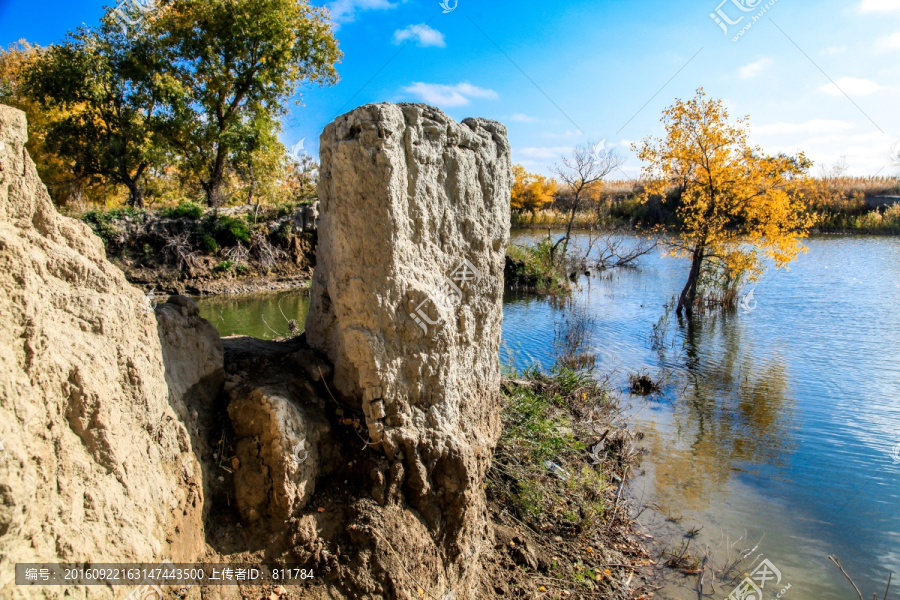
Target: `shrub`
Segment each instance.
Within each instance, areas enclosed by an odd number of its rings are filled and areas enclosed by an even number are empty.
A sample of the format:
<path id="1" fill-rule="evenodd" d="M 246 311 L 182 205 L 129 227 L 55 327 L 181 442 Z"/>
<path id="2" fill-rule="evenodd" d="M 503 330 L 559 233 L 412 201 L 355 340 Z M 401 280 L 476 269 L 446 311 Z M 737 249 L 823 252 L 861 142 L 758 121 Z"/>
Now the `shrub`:
<path id="1" fill-rule="evenodd" d="M 557 294 L 568 293 L 569 287 L 564 266 L 559 259 L 551 260 L 550 256 L 552 244 L 549 240 L 545 240 L 536 245 L 530 246 L 511 245 L 508 250 L 505 276 L 507 284 L 510 288 L 528 291 Z"/>
<path id="2" fill-rule="evenodd" d="M 117 231 L 111 224 L 111 219 L 108 218 L 107 213 L 103 213 L 96 211 L 91 211 L 82 215 L 82 221 L 89 225 L 96 235 L 102 239 L 107 246 L 112 242 Z"/>
<path id="3" fill-rule="evenodd" d="M 97 210 L 88 211 L 81 216 L 81 220 L 90 226 L 98 236 L 108 243 L 114 240 L 114 235 L 119 232 L 111 223 L 126 217 L 132 218 L 143 217 L 145 211 L 129 207 L 127 208 L 115 209 L 107 211 Z"/>
<path id="4" fill-rule="evenodd" d="M 236 273 L 239 275 L 244 275 L 249 272 L 249 266 L 246 264 L 241 263 L 243 264 L 238 264 L 235 269 Z"/>
<path id="5" fill-rule="evenodd" d="M 229 260 L 225 260 L 220 263 L 214 267 L 213 271 L 219 273 L 224 273 L 230 271 L 235 265 L 234 261 Z"/>
<path id="6" fill-rule="evenodd" d="M 196 220 L 201 218 L 204 213 L 203 207 L 194 202 L 182 202 L 177 207 L 165 209 L 160 212 L 162 217 L 176 219 L 184 218 Z"/>
<path id="7" fill-rule="evenodd" d="M 240 242 L 245 243 L 249 243 L 251 238 L 251 230 L 249 225 L 245 222 L 239 219 L 227 216 L 222 216 L 214 214 L 209 216 L 204 224 L 205 233 L 213 237 L 219 246 L 235 246 Z"/>
<path id="8" fill-rule="evenodd" d="M 288 246 L 293 237 L 296 237 L 293 230 L 293 224 L 291 221 L 287 221 L 275 231 L 273 235 L 275 242 L 282 246 Z"/>
<path id="9" fill-rule="evenodd" d="M 214 237 L 205 232 L 200 238 L 199 247 L 204 253 L 209 254 L 214 254 L 219 250 L 219 246 Z"/>

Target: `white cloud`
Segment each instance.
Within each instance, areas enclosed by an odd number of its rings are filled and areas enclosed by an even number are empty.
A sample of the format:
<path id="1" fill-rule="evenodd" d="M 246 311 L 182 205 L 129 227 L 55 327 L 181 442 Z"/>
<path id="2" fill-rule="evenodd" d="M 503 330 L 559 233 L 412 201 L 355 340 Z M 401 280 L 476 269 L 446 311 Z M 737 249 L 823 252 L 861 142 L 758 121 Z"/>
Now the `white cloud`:
<path id="1" fill-rule="evenodd" d="M 414 95 L 424 102 L 438 106 L 455 107 L 468 105 L 473 98 L 488 99 L 496 99 L 500 96 L 493 90 L 478 87 L 465 82 L 454 85 L 436 84 L 417 82 L 403 88 L 403 91 Z"/>
<path id="2" fill-rule="evenodd" d="M 839 55 L 845 53 L 847 50 L 847 46 L 831 46 L 822 50 L 822 54 L 826 55 L 833 56 Z"/>
<path id="3" fill-rule="evenodd" d="M 524 123 L 528 123 L 537 122 L 538 119 L 522 113 L 518 113 L 511 115 L 508 119 L 511 121 Z"/>
<path id="4" fill-rule="evenodd" d="M 900 32 L 894 33 L 886 37 L 880 39 L 877 44 L 877 47 L 882 50 L 900 50 Z"/>
<path id="5" fill-rule="evenodd" d="M 814 136 L 807 138 L 796 139 L 784 144 L 762 144 L 767 153 L 774 154 L 780 152 L 791 154 L 803 151 L 815 162 L 816 168 L 827 167 L 836 163 L 844 156 L 850 168 L 848 175 L 872 175 L 879 172 L 883 175 L 891 172 L 889 150 L 891 141 L 889 137 L 875 130 L 865 133 Z"/>
<path id="6" fill-rule="evenodd" d="M 446 47 L 444 36 L 441 32 L 430 27 L 426 24 L 419 24 L 417 25 L 411 25 L 403 29 L 395 31 L 393 38 L 394 44 L 401 44 L 411 39 L 415 39 L 420 47 Z"/>
<path id="7" fill-rule="evenodd" d="M 773 63 L 770 58 L 763 58 L 748 64 L 740 68 L 739 71 L 740 77 L 744 79 L 750 79 L 755 77 L 770 65 Z"/>
<path id="8" fill-rule="evenodd" d="M 571 152 L 572 148 L 563 146 L 564 147 L 526 147 L 518 149 L 517 154 L 533 159 L 539 159 L 548 160 L 559 159 L 561 156 Z"/>
<path id="9" fill-rule="evenodd" d="M 573 138 L 578 137 L 584 135 L 583 132 L 577 131 L 567 130 L 563 133 L 549 132 L 545 132 L 541 133 L 541 137 L 553 139 L 562 139 Z"/>
<path id="10" fill-rule="evenodd" d="M 881 13 L 900 12 L 900 0 L 863 0 L 860 6 L 860 11 L 863 13 Z"/>
<path id="11" fill-rule="evenodd" d="M 392 2 L 389 0 L 335 0 L 326 5 L 330 12 L 333 20 L 338 24 L 350 22 L 354 20 L 358 11 L 367 10 L 377 10 L 392 9 L 398 7 L 400 2 Z"/>
<path id="12" fill-rule="evenodd" d="M 844 77 L 835 81 L 835 84 L 828 84 L 819 88 L 819 91 L 834 96 L 851 95 L 862 96 L 874 94 L 882 89 L 876 82 L 870 80 L 851 77 Z"/>
<path id="13" fill-rule="evenodd" d="M 801 134 L 810 135 L 836 133 L 853 129 L 856 127 L 855 123 L 847 121 L 819 119 L 815 119 L 800 123 L 794 123 L 782 122 L 760 125 L 751 125 L 751 132 L 755 135 L 773 135 L 786 134 L 794 135 Z"/>

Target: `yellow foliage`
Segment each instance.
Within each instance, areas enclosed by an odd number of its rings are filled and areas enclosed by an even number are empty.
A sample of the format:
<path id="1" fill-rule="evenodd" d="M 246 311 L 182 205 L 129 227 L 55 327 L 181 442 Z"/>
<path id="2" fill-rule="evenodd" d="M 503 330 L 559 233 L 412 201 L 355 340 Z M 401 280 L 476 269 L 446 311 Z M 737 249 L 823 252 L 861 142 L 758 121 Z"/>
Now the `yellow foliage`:
<path id="1" fill-rule="evenodd" d="M 0 102 L 22 110 L 26 113 L 29 129 L 29 139 L 26 147 L 37 168 L 42 180 L 48 187 L 52 195 L 56 196 L 72 176 L 64 159 L 53 154 L 46 147 L 45 141 L 47 125 L 60 111 L 41 110 L 32 99 L 25 96 L 21 89 L 21 75 L 25 67 L 37 59 L 44 50 L 40 47 L 21 40 L 5 49 L 0 49 Z"/>
<path id="2" fill-rule="evenodd" d="M 516 210 L 524 210 L 535 212 L 554 199 L 558 189 L 556 182 L 552 179 L 538 174 L 530 173 L 521 165 L 514 165 L 513 170 L 515 178 L 512 190 L 511 201 L 511 207 Z"/>
<path id="3" fill-rule="evenodd" d="M 813 222 L 805 211 L 802 189 L 808 182 L 806 172 L 811 164 L 802 153 L 798 157 L 765 155 L 760 147 L 751 147 L 748 142 L 748 122 L 746 118 L 732 122 L 721 100 L 707 99 L 701 87 L 690 101 L 679 100 L 663 112 L 662 120 L 666 130 L 665 139 L 649 138 L 632 147 L 644 163 L 644 175 L 649 183 L 645 188 L 644 201 L 673 187 L 681 189 L 681 204 L 677 211 L 680 224 L 679 239 L 672 241 L 673 254 L 693 257 L 694 261 L 716 261 L 733 277 L 755 280 L 763 271 L 762 258 L 769 257 L 779 269 L 796 258 L 805 248 L 800 242 Z"/>

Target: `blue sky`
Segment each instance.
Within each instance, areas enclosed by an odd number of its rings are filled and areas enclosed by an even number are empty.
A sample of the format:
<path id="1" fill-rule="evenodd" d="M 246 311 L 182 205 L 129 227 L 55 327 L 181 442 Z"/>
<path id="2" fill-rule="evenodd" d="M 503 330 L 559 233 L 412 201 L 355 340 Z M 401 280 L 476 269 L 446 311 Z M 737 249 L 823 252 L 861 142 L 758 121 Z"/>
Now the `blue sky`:
<path id="1" fill-rule="evenodd" d="M 804 150 L 820 166 L 830 167 L 844 155 L 853 175 L 895 174 L 889 155 L 900 140 L 900 0 L 722 0 L 540 1 L 504 1 L 446 0 L 452 11 L 445 13 L 438 0 L 335 0 L 329 3 L 345 58 L 339 66 L 341 81 L 335 87 L 303 89 L 302 106 L 292 108 L 282 139 L 290 147 L 303 139 L 306 152 L 318 153 L 318 134 L 331 119 L 363 103 L 382 101 L 422 101 L 437 105 L 458 121 L 469 116 L 493 118 L 508 125 L 515 161 L 547 174 L 557 158 L 578 143 L 604 141 L 628 157 L 623 176 L 637 177 L 641 165 L 628 149 L 630 142 L 661 133 L 660 112 L 676 98 L 688 98 L 699 85 L 726 102 L 734 116 L 750 115 L 753 141 L 769 152 Z M 41 44 L 51 44 L 82 23 L 95 24 L 103 12 L 103 0 L 0 0 L 0 43 L 5 45 L 22 38 Z M 750 22 L 751 26 L 736 42 L 731 39 Z"/>

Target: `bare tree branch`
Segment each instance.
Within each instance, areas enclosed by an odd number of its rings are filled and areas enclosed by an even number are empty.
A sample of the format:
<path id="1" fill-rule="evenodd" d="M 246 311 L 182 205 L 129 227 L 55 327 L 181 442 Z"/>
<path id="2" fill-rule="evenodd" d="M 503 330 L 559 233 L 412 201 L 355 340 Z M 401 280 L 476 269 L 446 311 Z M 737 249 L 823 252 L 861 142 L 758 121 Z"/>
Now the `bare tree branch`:
<path id="1" fill-rule="evenodd" d="M 836 565 L 851 584 L 857 593 L 860 600 L 864 600 L 863 596 L 861 592 L 853 580 L 850 576 L 844 569 L 841 565 L 838 557 L 834 555 L 831 555 L 827 557 Z"/>
<path id="2" fill-rule="evenodd" d="M 569 219 L 565 235 L 558 240 L 551 248 L 551 259 L 555 259 L 557 250 L 562 244 L 564 256 L 567 251 L 576 214 L 582 203 L 592 187 L 600 182 L 613 171 L 619 168 L 626 160 L 613 151 L 603 149 L 602 144 L 594 145 L 590 143 L 578 146 L 568 155 L 563 156 L 560 162 L 552 169 L 562 184 L 572 195 Z"/>

